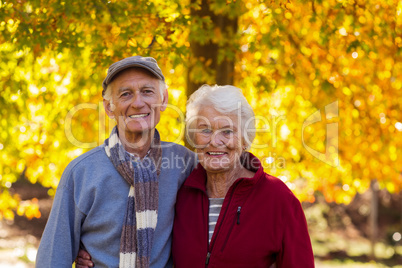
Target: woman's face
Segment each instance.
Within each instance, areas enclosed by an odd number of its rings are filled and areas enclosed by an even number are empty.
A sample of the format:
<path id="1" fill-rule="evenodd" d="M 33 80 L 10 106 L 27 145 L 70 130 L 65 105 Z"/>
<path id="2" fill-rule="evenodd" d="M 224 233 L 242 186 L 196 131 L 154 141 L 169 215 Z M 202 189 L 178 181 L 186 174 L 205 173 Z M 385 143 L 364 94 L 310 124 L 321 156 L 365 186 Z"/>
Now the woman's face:
<path id="1" fill-rule="evenodd" d="M 228 171 L 239 167 L 240 163 L 240 157 L 242 153 L 243 141 L 240 126 L 240 118 L 236 115 L 229 115 L 223 114 L 210 107 L 203 107 L 193 120 L 195 129 L 189 130 L 194 132 L 194 143 L 199 161 L 206 171 L 215 173 Z"/>

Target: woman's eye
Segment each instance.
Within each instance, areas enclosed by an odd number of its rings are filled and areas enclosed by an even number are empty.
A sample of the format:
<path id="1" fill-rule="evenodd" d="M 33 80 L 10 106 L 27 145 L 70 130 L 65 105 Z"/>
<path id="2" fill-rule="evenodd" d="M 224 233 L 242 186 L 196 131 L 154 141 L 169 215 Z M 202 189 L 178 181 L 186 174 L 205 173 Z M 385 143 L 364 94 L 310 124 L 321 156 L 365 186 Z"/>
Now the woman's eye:
<path id="1" fill-rule="evenodd" d="M 201 132 L 202 133 L 208 134 L 212 132 L 210 129 L 202 129 Z"/>
<path id="2" fill-rule="evenodd" d="M 222 130 L 223 134 L 228 135 L 232 134 L 234 132 L 231 130 L 223 130 L 223 132 Z"/>

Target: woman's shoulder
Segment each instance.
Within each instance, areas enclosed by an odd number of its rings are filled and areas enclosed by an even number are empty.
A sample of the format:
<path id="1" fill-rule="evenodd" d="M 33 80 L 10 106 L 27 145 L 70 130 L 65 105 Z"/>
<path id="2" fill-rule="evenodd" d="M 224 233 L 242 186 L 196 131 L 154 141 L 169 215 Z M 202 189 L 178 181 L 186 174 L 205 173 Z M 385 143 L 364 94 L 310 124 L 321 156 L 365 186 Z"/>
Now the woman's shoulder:
<path id="1" fill-rule="evenodd" d="M 261 185 L 263 189 L 271 194 L 275 194 L 278 198 L 282 198 L 287 199 L 292 198 L 290 199 L 296 198 L 292 191 L 284 181 L 276 177 L 264 172 L 262 178 L 260 179 Z"/>

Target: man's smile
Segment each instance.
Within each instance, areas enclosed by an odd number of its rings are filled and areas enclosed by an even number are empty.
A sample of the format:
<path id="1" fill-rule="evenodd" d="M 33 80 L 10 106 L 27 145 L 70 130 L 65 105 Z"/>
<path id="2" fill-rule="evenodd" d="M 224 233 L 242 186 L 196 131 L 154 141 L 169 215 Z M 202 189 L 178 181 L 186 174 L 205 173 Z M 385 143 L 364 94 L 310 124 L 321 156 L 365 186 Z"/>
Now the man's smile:
<path id="1" fill-rule="evenodd" d="M 150 115 L 150 113 L 141 113 L 143 114 L 138 114 L 130 115 L 129 118 L 142 118 Z"/>

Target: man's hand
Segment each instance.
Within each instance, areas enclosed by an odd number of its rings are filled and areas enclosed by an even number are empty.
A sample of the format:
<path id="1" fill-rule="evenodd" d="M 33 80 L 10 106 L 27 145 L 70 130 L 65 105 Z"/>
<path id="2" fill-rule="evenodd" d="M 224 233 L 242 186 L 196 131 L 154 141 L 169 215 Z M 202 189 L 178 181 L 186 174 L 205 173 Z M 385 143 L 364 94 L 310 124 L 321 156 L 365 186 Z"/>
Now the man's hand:
<path id="1" fill-rule="evenodd" d="M 85 268 L 94 267 L 94 263 L 91 261 L 91 257 L 89 253 L 83 249 L 80 249 L 78 253 L 78 255 L 76 259 L 75 258 L 76 268 Z"/>

